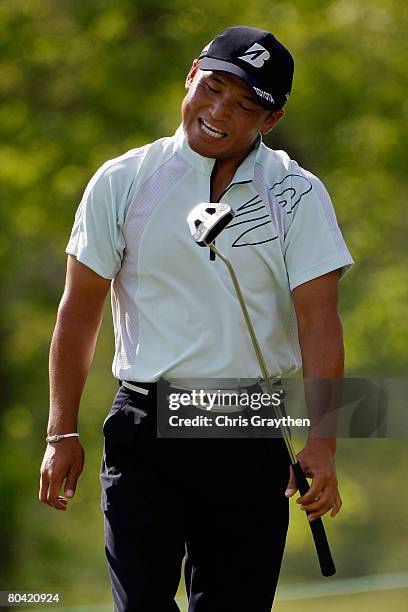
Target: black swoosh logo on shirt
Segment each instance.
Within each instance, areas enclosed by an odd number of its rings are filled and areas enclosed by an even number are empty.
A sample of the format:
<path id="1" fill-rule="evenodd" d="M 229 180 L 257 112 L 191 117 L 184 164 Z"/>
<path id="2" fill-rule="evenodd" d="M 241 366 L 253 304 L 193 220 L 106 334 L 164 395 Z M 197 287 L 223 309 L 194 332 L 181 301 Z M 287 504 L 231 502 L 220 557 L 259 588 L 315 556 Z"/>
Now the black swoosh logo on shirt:
<path id="1" fill-rule="evenodd" d="M 290 174 L 283 178 L 282 181 L 275 183 L 270 189 L 286 213 L 291 214 L 294 209 L 305 195 L 312 190 L 312 183 L 302 175 Z M 290 180 L 294 177 L 301 180 Z"/>
<path id="2" fill-rule="evenodd" d="M 240 225 L 245 225 L 249 223 L 255 223 L 255 225 L 251 225 L 251 227 L 245 229 L 233 242 L 232 247 L 251 246 L 261 244 L 274 240 L 279 237 L 277 236 L 272 237 L 265 240 L 252 242 L 250 241 L 250 233 L 263 226 L 272 223 L 269 214 L 261 214 L 261 216 L 246 218 L 233 223 L 227 226 L 226 229 L 231 229 Z M 235 215 L 234 220 L 238 218 L 242 217 L 251 213 L 255 213 L 263 209 L 266 211 L 265 206 L 257 193 L 257 195 L 241 205 L 237 210 L 237 214 Z M 245 235 L 246 238 L 244 242 L 242 240 Z M 259 221 L 263 221 L 260 223 L 256 223 Z M 267 222 L 263 220 L 268 219 Z"/>
<path id="3" fill-rule="evenodd" d="M 251 242 L 251 233 L 259 228 L 273 222 L 268 214 L 248 218 L 235 222 L 237 218 L 261 211 L 266 208 L 258 194 L 241 205 L 238 209 L 234 219 L 234 223 L 228 225 L 226 229 L 231 229 L 236 226 L 245 224 L 252 223 L 251 227 L 244 230 L 234 241 L 232 247 L 252 246 L 272 241 L 277 239 L 278 235 L 272 237 L 266 240 Z M 286 214 L 290 215 L 304 196 L 313 189 L 311 182 L 302 175 L 290 174 L 284 177 L 281 181 L 277 182 L 268 189 L 273 193 L 283 210 Z"/>

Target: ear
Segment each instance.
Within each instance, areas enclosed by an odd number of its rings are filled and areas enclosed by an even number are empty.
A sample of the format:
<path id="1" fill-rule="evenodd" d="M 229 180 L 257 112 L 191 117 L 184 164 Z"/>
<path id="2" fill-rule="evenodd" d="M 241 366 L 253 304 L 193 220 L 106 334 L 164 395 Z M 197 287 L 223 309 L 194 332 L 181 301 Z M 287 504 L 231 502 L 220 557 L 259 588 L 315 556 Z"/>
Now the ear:
<path id="1" fill-rule="evenodd" d="M 192 82 L 199 69 L 198 64 L 199 60 L 195 58 L 188 74 L 186 78 L 185 85 L 186 90 L 188 90 L 189 89 Z"/>
<path id="2" fill-rule="evenodd" d="M 270 112 L 265 121 L 263 126 L 260 130 L 261 134 L 265 135 L 271 131 L 276 125 L 281 118 L 285 113 L 284 109 L 279 109 L 279 110 L 271 112 Z"/>

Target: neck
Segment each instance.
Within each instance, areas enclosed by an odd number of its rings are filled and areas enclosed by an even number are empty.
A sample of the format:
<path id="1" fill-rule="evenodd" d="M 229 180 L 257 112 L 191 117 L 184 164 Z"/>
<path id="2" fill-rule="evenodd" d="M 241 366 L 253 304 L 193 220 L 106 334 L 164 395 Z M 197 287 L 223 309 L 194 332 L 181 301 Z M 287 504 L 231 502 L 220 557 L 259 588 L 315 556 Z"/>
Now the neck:
<path id="1" fill-rule="evenodd" d="M 232 158 L 220 159 L 216 159 L 211 176 L 211 201 L 218 202 L 222 194 L 231 182 L 238 168 L 241 164 L 251 152 L 256 144 L 255 144 L 243 155 Z"/>
<path id="2" fill-rule="evenodd" d="M 221 175 L 225 176 L 229 175 L 232 178 L 238 168 L 241 164 L 244 159 L 245 159 L 246 155 L 242 157 L 235 159 L 217 159 L 214 166 L 213 173 L 217 175 Z"/>
<path id="3" fill-rule="evenodd" d="M 232 179 L 238 167 L 243 160 L 220 160 L 216 159 L 211 176 L 211 202 L 218 202 L 222 194 L 231 182 Z"/>

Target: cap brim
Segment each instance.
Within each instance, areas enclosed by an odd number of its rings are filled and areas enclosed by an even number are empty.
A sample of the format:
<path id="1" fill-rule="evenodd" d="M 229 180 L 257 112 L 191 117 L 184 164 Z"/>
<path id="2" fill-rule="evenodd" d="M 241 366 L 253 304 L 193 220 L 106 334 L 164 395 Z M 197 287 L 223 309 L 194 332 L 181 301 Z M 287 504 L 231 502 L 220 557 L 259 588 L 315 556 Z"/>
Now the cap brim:
<path id="1" fill-rule="evenodd" d="M 260 105 L 266 109 L 271 110 L 275 105 L 268 102 L 260 96 L 257 93 L 254 88 L 258 86 L 244 70 L 234 64 L 214 58 L 205 57 L 201 59 L 200 58 L 198 68 L 204 71 L 220 71 L 230 73 L 242 79 L 251 89 L 255 95 Z"/>

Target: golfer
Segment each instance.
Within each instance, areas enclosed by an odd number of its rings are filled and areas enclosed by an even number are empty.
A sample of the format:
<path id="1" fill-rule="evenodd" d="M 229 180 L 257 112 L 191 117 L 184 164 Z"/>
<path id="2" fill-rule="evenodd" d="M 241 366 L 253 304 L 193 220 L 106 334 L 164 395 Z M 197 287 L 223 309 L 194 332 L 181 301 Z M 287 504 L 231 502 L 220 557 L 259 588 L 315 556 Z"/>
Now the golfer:
<path id="1" fill-rule="evenodd" d="M 106 555 L 116 612 L 169 612 L 178 610 L 175 600 L 183 557 L 190 612 L 266 612 L 271 610 L 282 559 L 288 523 L 288 498 L 297 491 L 283 439 L 164 439 L 156 436 L 156 408 L 158 381 L 179 389 L 194 389 L 196 380 L 208 381 L 206 388 L 236 389 L 252 385 L 262 377 L 232 284 L 224 264 L 192 240 L 186 218 L 199 202 L 226 202 L 236 211 L 234 220 L 217 239 L 217 245 L 234 265 L 272 379 L 287 376 L 302 367 L 304 378 L 341 378 L 343 374 L 343 340 L 338 308 L 339 277 L 353 263 L 337 224 L 330 198 L 320 180 L 291 160 L 285 152 L 269 149 L 261 140 L 281 121 L 291 89 L 294 63 L 289 51 L 269 32 L 242 26 L 229 28 L 214 38 L 194 61 L 186 80 L 186 95 L 182 103 L 182 123 L 175 133 L 106 162 L 90 180 L 78 209 L 68 246 L 67 276 L 50 351 L 50 408 L 47 445 L 41 471 L 40 500 L 59 510 L 67 510 L 85 461 L 77 426 L 79 403 L 92 360 L 107 293 L 111 290 L 115 345 L 113 373 L 120 386 L 103 426 L 104 444 L 101 473 Z M 328 512 L 334 517 L 341 505 L 335 470 L 335 439 L 311 438 L 298 456 L 305 472 L 312 480 L 310 491 L 298 500 L 312 521 Z"/>

